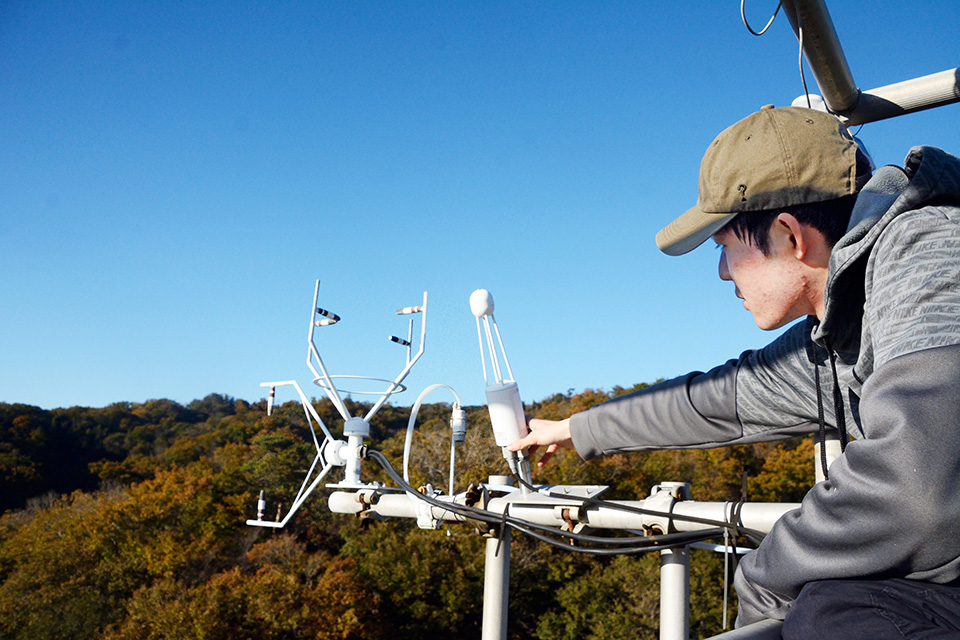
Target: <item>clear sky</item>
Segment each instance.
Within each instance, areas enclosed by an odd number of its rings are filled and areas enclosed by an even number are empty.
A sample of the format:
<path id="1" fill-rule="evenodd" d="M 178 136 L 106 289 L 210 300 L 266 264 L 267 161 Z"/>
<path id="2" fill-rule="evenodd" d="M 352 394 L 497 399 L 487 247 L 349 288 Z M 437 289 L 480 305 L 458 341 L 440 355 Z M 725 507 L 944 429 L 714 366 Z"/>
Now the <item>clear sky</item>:
<path id="1" fill-rule="evenodd" d="M 321 279 L 320 304 L 344 319 L 317 332 L 317 344 L 330 373 L 393 378 L 403 367 L 404 350 L 386 337 L 406 334 L 406 321 L 393 313 L 429 294 L 426 351 L 394 403 L 410 404 L 427 384 L 451 384 L 467 405 L 483 403 L 483 382 L 469 294 L 478 287 L 490 289 L 512 369 L 527 402 L 565 391 L 631 385 L 709 367 L 775 337 L 760 331 L 716 271 L 717 253 L 711 243 L 680 259 L 661 255 L 652 240 L 657 230 L 696 202 L 698 162 L 718 131 L 768 103 L 785 106 L 802 93 L 796 39 L 784 14 L 758 39 L 743 28 L 737 2 L 392 1 L 336 2 L 62 2 L 6 0 L 0 11 L 0 401 L 59 407 L 166 398 L 185 403 L 213 392 L 254 401 L 263 397 L 260 381 L 297 378 L 310 394 L 321 396 L 305 366 L 307 325 L 315 279 Z M 847 0 L 828 3 L 858 87 L 869 89 L 960 66 L 960 3 Z M 858 132 L 879 164 L 900 163 L 912 144 L 932 144 L 960 152 L 960 104 L 865 126 Z M 747 15 L 761 27 L 777 4 L 772 0 L 747 0 Z"/>

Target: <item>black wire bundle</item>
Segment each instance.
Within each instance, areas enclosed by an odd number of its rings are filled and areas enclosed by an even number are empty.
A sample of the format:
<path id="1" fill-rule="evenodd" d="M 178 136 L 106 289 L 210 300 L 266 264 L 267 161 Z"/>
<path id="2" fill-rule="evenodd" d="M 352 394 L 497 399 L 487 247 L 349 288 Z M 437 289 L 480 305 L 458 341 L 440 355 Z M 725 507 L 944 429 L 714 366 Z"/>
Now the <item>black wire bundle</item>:
<path id="1" fill-rule="evenodd" d="M 401 477 L 382 453 L 368 448 L 363 455 L 376 461 L 399 487 L 427 503 L 467 518 L 503 528 L 508 526 L 545 543 L 570 551 L 599 556 L 635 554 L 686 546 L 694 542 L 722 538 L 725 529 L 744 535 L 755 542 L 763 538 L 763 533 L 739 527 L 734 523 L 667 513 L 612 503 L 592 498 L 546 493 L 550 497 L 579 500 L 585 505 L 599 506 L 638 514 L 665 517 L 714 526 L 713 528 L 699 531 L 664 534 L 655 536 L 635 536 L 615 537 L 595 536 L 560 530 L 554 527 L 541 525 L 508 515 L 506 509 L 502 515 L 474 507 L 441 501 L 419 492 Z M 540 490 L 517 477 L 518 482 L 535 492 Z M 595 545 L 602 544 L 608 547 L 584 546 L 573 546 L 571 541 L 581 544 Z"/>

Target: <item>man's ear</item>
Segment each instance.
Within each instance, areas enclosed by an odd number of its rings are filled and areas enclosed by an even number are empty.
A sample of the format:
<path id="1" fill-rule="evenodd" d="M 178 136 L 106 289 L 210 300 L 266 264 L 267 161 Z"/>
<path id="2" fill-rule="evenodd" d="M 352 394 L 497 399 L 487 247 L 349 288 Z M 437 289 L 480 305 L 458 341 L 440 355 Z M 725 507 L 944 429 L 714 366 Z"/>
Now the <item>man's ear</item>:
<path id="1" fill-rule="evenodd" d="M 786 212 L 780 212 L 774 222 L 771 229 L 771 235 L 779 234 L 778 240 L 792 253 L 793 257 L 811 267 L 824 268 L 828 266 L 832 247 L 827 241 L 825 236 L 813 226 L 799 222 L 795 216 Z"/>
<path id="2" fill-rule="evenodd" d="M 773 228 L 782 241 L 789 243 L 795 258 L 802 261 L 806 256 L 809 250 L 809 244 L 811 240 L 808 233 L 813 229 L 808 226 L 801 224 L 793 215 L 787 212 L 781 212 L 774 221 Z"/>

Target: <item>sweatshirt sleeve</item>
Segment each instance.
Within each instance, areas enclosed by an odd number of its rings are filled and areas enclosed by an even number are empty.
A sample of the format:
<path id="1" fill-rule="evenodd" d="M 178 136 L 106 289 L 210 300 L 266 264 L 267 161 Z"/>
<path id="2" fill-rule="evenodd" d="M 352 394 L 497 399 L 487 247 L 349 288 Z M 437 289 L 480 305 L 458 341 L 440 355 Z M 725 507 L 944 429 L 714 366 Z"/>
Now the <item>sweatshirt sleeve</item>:
<path id="1" fill-rule="evenodd" d="M 871 330 L 876 362 L 874 371 L 864 383 L 860 399 L 860 415 L 864 437 L 849 443 L 845 452 L 830 468 L 830 479 L 815 486 L 803 500 L 801 508 L 782 517 L 758 550 L 745 557 L 735 578 L 740 604 L 738 626 L 766 617 L 782 619 L 805 583 L 824 579 L 901 577 L 942 583 L 960 578 L 960 474 L 957 465 L 960 455 L 960 286 L 960 225 L 944 220 L 934 207 L 900 217 L 877 242 L 867 274 L 865 322 Z"/>
<path id="2" fill-rule="evenodd" d="M 809 329 L 806 322 L 798 322 L 763 349 L 745 352 L 740 356 L 706 372 L 693 372 L 614 399 L 571 417 L 571 434 L 575 448 L 584 459 L 621 452 L 673 448 L 705 448 L 770 440 L 808 433 L 815 429 L 817 412 L 812 375 L 812 364 L 807 360 L 806 349 L 809 339 Z M 832 407 L 825 407 L 827 423 L 833 425 Z"/>

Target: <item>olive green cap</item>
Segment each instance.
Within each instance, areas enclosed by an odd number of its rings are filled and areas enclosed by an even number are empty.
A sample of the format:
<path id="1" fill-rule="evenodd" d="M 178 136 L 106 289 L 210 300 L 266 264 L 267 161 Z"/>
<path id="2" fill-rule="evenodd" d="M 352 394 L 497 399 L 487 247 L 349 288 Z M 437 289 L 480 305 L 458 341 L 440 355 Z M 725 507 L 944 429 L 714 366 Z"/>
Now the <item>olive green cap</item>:
<path id="1" fill-rule="evenodd" d="M 827 201 L 856 193 L 856 143 L 844 124 L 832 114 L 799 107 L 775 108 L 769 105 L 722 131 L 706 151 L 700 166 L 698 203 L 661 230 L 656 237 L 657 246 L 667 255 L 680 255 L 695 249 L 741 212 L 769 211 L 796 205 Z"/>

